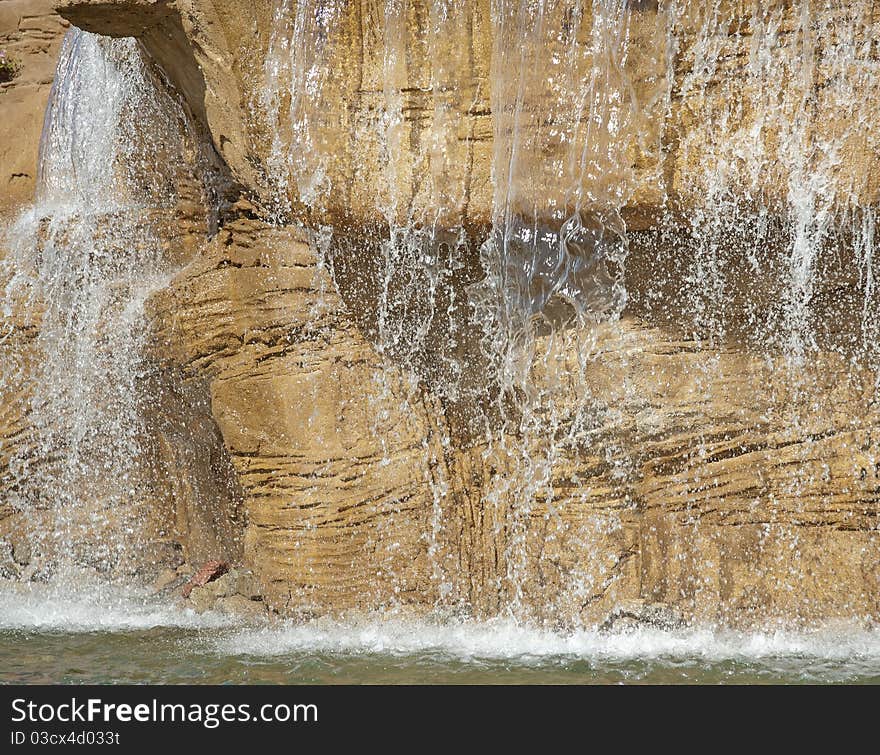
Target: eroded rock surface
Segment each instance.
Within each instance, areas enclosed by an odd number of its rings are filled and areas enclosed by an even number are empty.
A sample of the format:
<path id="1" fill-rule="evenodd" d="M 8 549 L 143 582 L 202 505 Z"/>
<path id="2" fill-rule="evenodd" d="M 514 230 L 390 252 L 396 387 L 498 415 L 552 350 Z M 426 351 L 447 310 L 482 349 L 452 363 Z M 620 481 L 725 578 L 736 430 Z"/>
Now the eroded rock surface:
<path id="1" fill-rule="evenodd" d="M 521 65 L 532 84 L 521 104 L 522 160 L 505 188 L 496 168 L 512 148 L 510 56 L 499 48 L 488 2 L 469 2 L 453 21 L 417 0 L 392 25 L 383 2 L 333 3 L 328 46 L 314 55 L 321 86 L 316 108 L 300 116 L 313 141 L 292 158 L 272 142 L 290 114 L 289 91 L 267 102 L 266 60 L 279 44 L 274 2 L 219 0 L 58 2 L 63 17 L 92 31 L 141 39 L 218 159 L 222 207 L 214 227 L 189 226 L 167 242 L 181 269 L 148 303 L 153 410 L 149 442 L 169 484 L 156 501 L 157 532 L 186 549 L 190 564 L 221 556 L 252 571 L 258 587 L 226 594 L 196 593 L 200 605 L 262 603 L 280 613 L 303 616 L 404 605 L 484 616 L 510 610 L 550 625 L 707 622 L 743 626 L 880 617 L 880 483 L 875 371 L 859 349 L 865 276 L 848 241 L 819 240 L 835 253 L 809 273 L 816 324 L 814 344 L 794 357 L 753 337 L 757 325 L 772 332 L 790 266 L 790 229 L 777 230 L 793 184 L 783 168 L 765 171 L 754 194 L 754 134 L 762 134 L 763 166 L 786 163 L 784 150 L 835 141 L 833 171 L 859 221 L 878 199 L 876 77 L 853 77 L 866 128 L 856 130 L 830 95 L 843 71 L 819 64 L 807 82 L 788 70 L 778 81 L 780 110 L 800 113 L 797 133 L 781 139 L 761 107 L 731 111 L 764 59 L 753 50 L 750 3 L 718 6 L 725 25 L 708 51 L 692 43 L 707 20 L 698 3 L 682 3 L 678 50 L 669 67 L 654 3 L 635 3 L 626 68 L 640 106 L 609 161 L 589 169 L 607 178 L 597 191 L 602 201 L 619 200 L 631 241 L 623 284 L 630 298 L 621 316 L 588 329 L 562 328 L 535 339 L 528 387 L 544 404 L 510 390 L 520 414 L 509 412 L 480 343 L 484 324 L 449 308 L 482 279 L 480 248 L 499 212 L 497 192 L 508 187 L 513 209 L 527 218 L 567 201 L 556 171 L 568 154 L 556 131 L 572 125 L 541 87 L 554 52 L 539 35 L 524 41 Z M 766 199 L 766 271 L 741 251 L 755 239 L 730 233 L 713 204 L 733 196 L 735 210 Z M 418 265 L 460 235 L 467 239 L 457 273 L 429 293 L 444 305 L 430 322 L 418 318 L 428 292 Z M 398 224 L 429 236 L 427 252 L 388 274 L 386 237 Z M 779 46 L 798 47 L 795 3 L 772 4 Z M 389 314 L 399 313 L 420 338 L 414 348 L 381 340 Z M 571 24 L 562 4 L 547 14 L 548 30 Z M 402 277 L 411 286 L 390 309 L 385 298 Z M 854 31 L 857 42 L 877 34 L 872 17 Z M 817 61 L 839 42 L 817 35 Z M 714 256 L 699 280 L 695 270 L 709 244 Z M 729 183 L 705 187 L 708 164 Z M 310 195 L 302 179 L 319 174 L 325 178 Z M 704 81 L 695 73 L 711 57 L 713 74 Z M 817 10 L 817 29 L 836 20 Z M 204 209 L 193 191 L 191 214 Z"/>
<path id="2" fill-rule="evenodd" d="M 464 605 L 479 615 L 493 614 L 515 599 L 547 621 L 602 621 L 622 599 L 664 602 L 688 619 L 747 625 L 769 618 L 811 620 L 831 616 L 875 617 L 880 596 L 878 577 L 876 413 L 864 409 L 873 390 L 871 372 L 852 369 L 842 358 L 822 357 L 800 371 L 738 349 L 710 349 L 629 317 L 602 331 L 587 387 L 595 397 L 596 425 L 588 442 L 556 450 L 548 477 L 552 499 L 541 490 L 527 507 L 521 499 L 522 452 L 539 461 L 549 452 L 541 439 L 462 443 L 437 397 L 381 361 L 355 326 L 302 233 L 245 218 L 229 223 L 209 249 L 153 301 L 158 356 L 186 382 L 207 380 L 211 408 L 242 485 L 246 503 L 245 558 L 265 587 L 266 601 L 277 610 L 307 615 L 399 603 Z M 538 380 L 574 373 L 563 353 Z"/>
<path id="3" fill-rule="evenodd" d="M 0 5 L 0 48 L 20 64 L 20 71 L 10 82 L 0 83 L 0 107 L 2 114 L 0 127 L 0 218 L 25 203 L 31 201 L 36 184 L 38 151 L 43 123 L 43 117 L 53 78 L 60 43 L 69 23 L 54 13 L 52 0 L 4 0 Z"/>

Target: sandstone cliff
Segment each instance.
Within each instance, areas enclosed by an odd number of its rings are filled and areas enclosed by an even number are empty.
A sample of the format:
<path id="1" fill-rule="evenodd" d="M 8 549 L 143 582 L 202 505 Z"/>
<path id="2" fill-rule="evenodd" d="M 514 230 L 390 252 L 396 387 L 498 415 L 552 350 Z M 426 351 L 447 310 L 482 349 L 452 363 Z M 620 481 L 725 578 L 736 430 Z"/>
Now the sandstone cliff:
<path id="1" fill-rule="evenodd" d="M 515 599 L 545 622 L 599 622 L 621 605 L 642 601 L 672 605 L 686 619 L 754 626 L 770 619 L 811 621 L 836 616 L 876 617 L 878 608 L 877 413 L 867 409 L 874 389 L 871 371 L 852 370 L 844 360 L 825 355 L 795 376 L 783 365 L 733 348 L 711 349 L 630 317 L 602 332 L 586 387 L 595 397 L 596 425 L 580 443 L 558 449 L 548 462 L 547 438 L 498 440 L 496 446 L 462 441 L 441 402 L 379 359 L 318 267 L 312 250 L 289 232 L 242 219 L 229 225 L 204 255 L 154 300 L 158 351 L 193 379 L 209 378 L 211 407 L 244 489 L 248 518 L 244 555 L 264 580 L 265 596 L 276 608 L 303 615 L 397 604 L 460 604 L 482 616 L 502 610 Z M 524 476 L 543 480 L 533 502 L 520 501 Z M 545 367 L 564 376 L 577 371 L 564 353 Z M 555 389 L 558 397 L 575 388 L 565 376 Z"/>
<path id="2" fill-rule="evenodd" d="M 2 111 L 2 124 L 0 128 L 0 214 L 4 214 L 32 199 L 36 181 L 38 149 L 43 122 L 43 117 L 54 73 L 60 42 L 68 23 L 53 12 L 54 3 L 50 0 L 39 2 L 32 0 L 4 0 L 0 5 L 0 47 L 21 64 L 21 71 L 12 81 L 0 84 L 0 107 Z"/>
<path id="3" fill-rule="evenodd" d="M 220 0 L 66 0 L 55 5 L 69 22 L 102 34 L 139 37 L 213 153 L 222 199 L 217 228 L 189 227 L 169 243 L 182 269 L 148 304 L 156 412 L 151 439 L 168 478 L 159 517 L 195 560 L 224 549 L 253 569 L 268 603 L 281 612 L 304 615 L 402 604 L 487 614 L 509 610 L 550 623 L 600 622 L 622 605 L 661 603 L 682 620 L 747 625 L 846 617 L 875 621 L 880 613 L 876 356 L 869 347 L 877 302 L 865 246 L 879 181 L 875 15 L 860 1 L 822 6 L 804 23 L 799 3 L 721 3 L 709 14 L 704 3 L 632 3 L 625 33 L 555 2 L 539 20 L 530 5 L 510 6 L 503 25 L 483 0 L 467 3 L 371 1 L 310 4 L 304 28 L 290 19 L 291 3 Z M 540 268 L 534 241 L 495 229 L 515 226 L 561 237 L 560 220 L 573 214 L 584 224 L 582 248 L 623 247 L 587 273 L 600 315 L 575 327 L 565 314 L 528 320 L 528 337 L 493 353 L 485 347 L 494 326 L 462 302 L 484 294 L 493 269 L 492 244 Z M 499 279 L 528 301 L 542 295 L 540 279 L 523 287 L 502 267 Z M 307 88 L 305 101 L 286 80 Z"/>

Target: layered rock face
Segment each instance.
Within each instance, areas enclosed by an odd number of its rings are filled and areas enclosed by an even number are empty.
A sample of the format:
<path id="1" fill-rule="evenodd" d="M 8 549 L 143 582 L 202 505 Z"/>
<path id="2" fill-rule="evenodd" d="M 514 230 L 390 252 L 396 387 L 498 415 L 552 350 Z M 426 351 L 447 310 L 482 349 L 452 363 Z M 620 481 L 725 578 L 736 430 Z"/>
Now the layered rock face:
<path id="1" fill-rule="evenodd" d="M 37 2 L 33 0 L 5 0 L 0 6 L 0 48 L 6 51 L 9 58 L 20 63 L 20 71 L 12 80 L 0 84 L 0 104 L 3 110 L 2 139 L 0 146 L 0 180 L 2 187 L 0 194 L 0 213 L 5 215 L 15 207 L 31 200 L 36 183 L 37 155 L 45 110 L 54 73 L 60 43 L 68 23 L 53 12 L 53 1 Z"/>
<path id="2" fill-rule="evenodd" d="M 153 302 L 158 354 L 181 368 L 183 382 L 209 379 L 210 404 L 248 501 L 245 557 L 264 581 L 264 594 L 275 608 L 300 615 L 397 605 L 449 605 L 489 616 L 515 603 L 524 614 L 552 623 L 600 622 L 622 605 L 663 603 L 684 619 L 736 625 L 874 615 L 878 610 L 877 448 L 872 371 L 855 369 L 841 357 L 821 356 L 801 371 L 734 348 L 712 349 L 632 317 L 602 329 L 585 383 L 576 385 L 572 352 L 562 353 L 541 368 L 552 374 L 536 377 L 563 401 L 577 390 L 591 392 L 595 414 L 587 436 L 549 451 L 553 438 L 519 436 L 464 444 L 442 403 L 397 366 L 382 363 L 315 262 L 314 252 L 297 233 L 242 218 L 228 225 L 210 249 Z"/>
<path id="3" fill-rule="evenodd" d="M 873 217 L 879 178 L 875 17 L 867 3 L 718 3 L 565 3 L 336 2 L 69 0 L 57 4 L 62 17 L 92 32 L 139 38 L 215 158 L 217 225 L 168 243 L 183 268 L 147 304 L 156 414 L 149 440 L 169 479 L 159 517 L 195 559 L 222 556 L 245 561 L 274 610 L 301 616 L 403 605 L 485 615 L 506 611 L 550 624 L 599 623 L 623 607 L 663 605 L 668 619 L 742 626 L 842 618 L 875 621 L 880 613 L 878 495 Z"/>
<path id="4" fill-rule="evenodd" d="M 11 218 L 20 206 L 32 200 L 36 183 L 39 146 L 45 112 L 62 38 L 68 26 L 67 22 L 55 14 L 51 0 L 40 2 L 9 0 L 0 4 L 0 49 L 6 51 L 8 59 L 16 62 L 20 67 L 15 76 L 0 85 L 0 106 L 2 110 L 0 149 L 0 222 Z M 25 393 L 4 385 L 0 411 L 0 465 L 5 471 L 10 455 L 27 428 Z M 31 347 L 33 329 L 13 327 L 14 333 L 6 329 L 2 357 L 5 364 L 20 360 L 26 371 L 34 358 Z M 17 549 L 9 548 L 19 557 L 12 559 L 26 565 L 30 560 L 30 548 L 23 538 L 17 538 Z M 0 501 L 0 519 L 4 524 L 4 535 L 12 522 L 12 510 L 4 495 Z M 0 241 L 0 261 L 7 254 L 6 245 Z M 4 489 L 8 489 L 8 477 L 3 484 Z"/>

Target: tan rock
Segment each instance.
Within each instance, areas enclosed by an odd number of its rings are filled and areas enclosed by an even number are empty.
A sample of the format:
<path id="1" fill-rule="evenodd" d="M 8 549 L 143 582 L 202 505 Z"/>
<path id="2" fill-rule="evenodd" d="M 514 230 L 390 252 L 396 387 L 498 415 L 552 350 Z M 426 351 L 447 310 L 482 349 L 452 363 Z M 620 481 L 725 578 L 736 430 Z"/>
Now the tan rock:
<path id="1" fill-rule="evenodd" d="M 208 583 L 202 588 L 216 598 L 223 598 L 235 594 L 236 590 L 238 574 L 233 570 L 226 573 L 214 580 Z"/>
<path id="2" fill-rule="evenodd" d="M 255 576 L 250 570 L 233 570 L 231 573 L 233 581 L 230 591 L 231 594 L 240 595 L 250 600 L 262 600 L 262 588 Z"/>
<path id="3" fill-rule="evenodd" d="M 0 85 L 0 194 L 0 219 L 11 214 L 18 207 L 31 200 L 36 183 L 38 153 L 45 109 L 54 74 L 55 65 L 62 38 L 69 24 L 54 13 L 52 0 L 4 0 L 0 5 L 0 48 L 21 64 L 21 72 L 11 81 Z"/>
<path id="4" fill-rule="evenodd" d="M 152 585 L 153 591 L 158 593 L 178 587 L 182 585 L 184 580 L 178 573 L 176 569 L 172 569 L 168 568 L 161 571 Z"/>
<path id="5" fill-rule="evenodd" d="M 203 613 L 214 609 L 217 598 L 210 590 L 203 587 L 194 587 L 187 597 L 190 605 L 199 613 Z"/>
<path id="6" fill-rule="evenodd" d="M 233 595 L 218 599 L 216 605 L 216 609 L 222 613 L 249 620 L 258 620 L 267 618 L 267 614 L 265 606 L 262 602 L 251 600 L 241 595 Z"/>
<path id="7" fill-rule="evenodd" d="M 878 553 L 872 522 L 877 510 L 873 465 L 879 451 L 869 436 L 879 417 L 864 409 L 872 378 L 837 356 L 819 354 L 807 368 L 792 369 L 741 349 L 714 350 L 632 317 L 603 329 L 582 388 L 593 394 L 598 425 L 588 446 L 557 449 L 548 477 L 554 499 L 517 500 L 534 469 L 521 466 L 522 458 L 540 461 L 548 451 L 544 438 L 507 438 L 495 448 L 462 444 L 431 391 L 403 380 L 379 360 L 348 319 L 341 301 L 294 230 L 239 221 L 152 302 L 158 357 L 176 366 L 184 383 L 209 375 L 211 406 L 242 483 L 246 509 L 245 553 L 271 607 L 304 615 L 404 604 L 428 607 L 439 601 L 485 616 L 518 601 L 522 612 L 553 623 L 601 623 L 623 602 L 661 603 L 684 619 L 747 626 L 773 618 L 793 622 L 876 614 L 880 586 L 869 563 Z M 536 385 L 553 384 L 553 376 L 578 374 L 571 352 L 536 368 Z M 574 382 L 553 387 L 557 402 L 577 402 Z"/>
<path id="8" fill-rule="evenodd" d="M 431 500 L 419 470 L 424 465 L 419 415 L 401 411 L 393 397 L 383 399 L 372 383 L 381 365 L 371 348 L 342 312 L 339 297 L 316 267 L 313 253 L 293 229 L 275 229 L 243 221 L 215 241 L 212 253 L 192 264 L 169 289 L 154 299 L 157 357 L 185 367 L 184 380 L 210 375 L 211 407 L 243 486 L 248 524 L 244 540 L 245 561 L 252 565 L 269 603 L 284 607 L 296 596 L 291 610 L 305 612 L 331 604 L 350 607 L 362 604 L 365 591 L 382 599 L 413 592 L 424 553 L 421 522 Z M 371 569 L 370 585 L 364 583 L 358 563 L 366 551 L 382 566 Z M 228 233 L 239 242 L 230 246 Z"/>
<path id="9" fill-rule="evenodd" d="M 184 587 L 181 594 L 185 598 L 189 597 L 192 591 L 197 588 L 203 588 L 210 583 L 216 580 L 227 573 L 229 567 L 225 562 L 214 560 L 206 562 Z"/>

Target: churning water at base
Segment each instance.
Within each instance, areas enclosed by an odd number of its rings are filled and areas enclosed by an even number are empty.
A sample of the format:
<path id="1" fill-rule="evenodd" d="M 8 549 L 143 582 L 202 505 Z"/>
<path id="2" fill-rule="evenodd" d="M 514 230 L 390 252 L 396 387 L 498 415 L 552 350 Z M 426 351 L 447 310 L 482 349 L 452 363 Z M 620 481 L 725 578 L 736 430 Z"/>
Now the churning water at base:
<path id="1" fill-rule="evenodd" d="M 507 619 L 478 622 L 441 617 L 413 618 L 397 615 L 353 617 L 343 622 L 319 620 L 298 624 L 283 622 L 249 627 L 214 614 L 199 614 L 134 592 L 67 598 L 45 585 L 0 594 L 0 683 L 399 683 L 774 683 L 880 683 L 880 632 L 841 626 L 801 632 L 771 630 L 754 633 L 692 629 L 671 632 L 645 629 L 621 633 L 593 631 L 559 632 L 529 627 Z"/>

